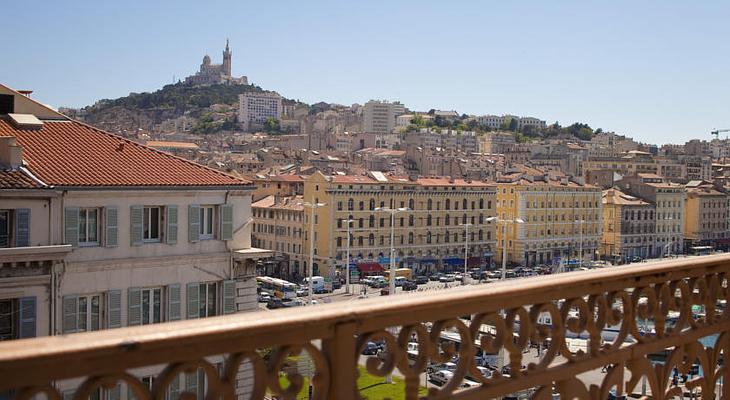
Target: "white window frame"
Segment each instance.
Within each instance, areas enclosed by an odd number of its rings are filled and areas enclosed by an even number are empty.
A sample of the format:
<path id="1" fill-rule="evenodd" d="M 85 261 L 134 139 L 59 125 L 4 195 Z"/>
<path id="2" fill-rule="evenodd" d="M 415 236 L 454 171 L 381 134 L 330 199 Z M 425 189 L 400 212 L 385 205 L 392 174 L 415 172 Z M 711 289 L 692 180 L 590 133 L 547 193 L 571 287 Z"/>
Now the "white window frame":
<path id="1" fill-rule="evenodd" d="M 105 297 L 103 293 L 94 293 L 76 296 L 77 300 L 77 327 L 74 333 L 96 331 L 104 329 L 104 303 Z M 94 297 L 99 297 L 98 308 L 98 325 L 96 329 L 92 329 L 92 301 Z M 86 328 L 81 330 L 82 315 L 81 308 L 82 298 L 86 304 L 86 310 L 84 311 Z"/>
<path id="2" fill-rule="evenodd" d="M 215 238 L 215 231 L 216 219 L 215 206 L 202 206 L 202 204 L 199 208 L 199 240 L 210 240 Z"/>
<path id="3" fill-rule="evenodd" d="M 143 242 L 148 243 L 155 243 L 161 241 L 162 233 L 162 221 L 163 211 L 164 211 L 162 206 L 143 206 L 143 223 L 142 230 Z M 152 209 L 158 209 L 157 228 L 157 237 L 148 237 L 148 233 L 151 233 L 152 229 L 145 229 L 145 227 L 151 227 L 152 222 Z"/>
<path id="4" fill-rule="evenodd" d="M 222 288 L 222 282 L 218 281 L 211 281 L 209 282 L 203 282 L 199 283 L 199 317 L 201 318 L 215 316 L 221 314 L 220 309 L 221 304 L 220 295 Z M 215 303 L 214 314 L 209 314 L 208 311 L 209 305 L 208 300 L 211 288 L 214 290 L 213 296 Z"/>
<path id="5" fill-rule="evenodd" d="M 101 213 L 99 208 L 93 207 L 89 207 L 85 208 L 79 208 L 78 227 L 78 234 L 79 240 L 78 242 L 80 247 L 88 247 L 99 246 L 100 240 L 100 223 Z M 90 211 L 96 212 L 96 222 L 95 226 L 96 234 L 96 240 L 92 241 L 89 241 L 89 234 L 91 231 L 89 228 L 89 220 L 88 216 Z M 82 232 L 81 225 L 83 217 L 84 220 L 85 232 Z M 83 236 L 84 240 L 81 240 Z"/>
<path id="6" fill-rule="evenodd" d="M 140 315 L 140 320 L 142 325 L 146 325 L 164 322 L 163 309 L 164 311 L 166 305 L 165 302 L 164 292 L 162 287 L 151 287 L 140 289 L 140 306 L 141 310 Z M 155 291 L 159 291 L 159 301 L 157 313 L 158 315 L 158 321 L 154 321 L 155 304 L 154 303 L 154 295 Z M 146 293 L 149 297 L 148 306 L 146 311 L 144 305 L 144 297 Z M 147 313 L 147 319 L 145 319 L 145 313 Z"/>

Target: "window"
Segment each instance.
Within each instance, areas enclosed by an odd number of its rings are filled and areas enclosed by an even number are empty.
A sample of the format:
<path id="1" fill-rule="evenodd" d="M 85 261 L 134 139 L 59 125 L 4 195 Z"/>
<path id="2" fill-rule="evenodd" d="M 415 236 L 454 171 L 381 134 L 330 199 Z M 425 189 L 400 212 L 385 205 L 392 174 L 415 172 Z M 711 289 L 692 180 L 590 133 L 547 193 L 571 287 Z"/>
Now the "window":
<path id="1" fill-rule="evenodd" d="M 145 206 L 143 212 L 143 241 L 154 242 L 160 240 L 161 211 L 161 207 L 149 207 Z"/>
<path id="2" fill-rule="evenodd" d="M 78 227 L 79 245 L 98 245 L 99 240 L 98 237 L 99 232 L 98 225 L 98 217 L 99 213 L 97 208 L 81 208 L 79 211 Z"/>
<path id="3" fill-rule="evenodd" d="M 0 300 L 0 341 L 15 339 L 19 338 L 18 332 L 18 321 L 17 316 L 19 312 L 17 299 L 7 299 L 5 300 Z"/>
<path id="4" fill-rule="evenodd" d="M 76 319 L 77 327 L 75 332 L 96 331 L 102 329 L 102 317 L 101 312 L 102 308 L 101 301 L 102 297 L 99 293 L 95 295 L 79 296 L 77 299 L 77 308 Z"/>
<path id="5" fill-rule="evenodd" d="M 162 288 L 147 288 L 141 290 L 141 309 L 142 323 L 143 325 L 157 323 L 161 322 L 161 302 Z"/>
<path id="6" fill-rule="evenodd" d="M 217 289 L 218 285 L 217 282 L 199 283 L 199 317 L 208 317 L 217 315 Z"/>
<path id="7" fill-rule="evenodd" d="M 5 247 L 11 247 L 11 214 L 10 210 L 0 210 L 0 248 Z"/>

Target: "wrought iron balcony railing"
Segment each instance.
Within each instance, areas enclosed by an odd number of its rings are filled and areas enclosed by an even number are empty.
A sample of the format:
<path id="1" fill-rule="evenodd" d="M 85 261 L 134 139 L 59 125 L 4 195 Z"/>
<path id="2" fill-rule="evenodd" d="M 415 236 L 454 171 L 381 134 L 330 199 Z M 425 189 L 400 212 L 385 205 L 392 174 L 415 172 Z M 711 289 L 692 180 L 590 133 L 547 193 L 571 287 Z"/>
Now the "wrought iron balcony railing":
<path id="1" fill-rule="evenodd" d="M 248 364 L 253 377 L 250 386 L 254 400 L 266 397 L 291 398 L 305 385 L 303 377 L 288 369 L 288 387 L 282 387 L 282 369 L 287 357 L 305 350 L 312 356 L 315 373 L 312 379 L 314 399 L 359 399 L 356 383 L 362 350 L 370 342 L 384 341 L 385 352 L 364 361 L 368 373 L 382 377 L 393 372 L 404 378 L 403 398 L 456 399 L 494 398 L 520 392 L 536 399 L 548 399 L 558 393 L 562 399 L 606 399 L 640 391 L 642 386 L 656 399 L 675 398 L 692 391 L 697 398 L 730 398 L 725 385 L 730 374 L 723 362 L 730 350 L 730 318 L 727 306 L 730 256 L 720 255 L 529 278 L 462 289 L 375 298 L 272 312 L 251 313 L 97 332 L 0 343 L 0 392 L 11 390 L 15 398 L 26 399 L 43 392 L 52 400 L 62 399 L 56 383 L 78 377 L 80 384 L 73 397 L 80 400 L 95 394 L 98 388 L 110 389 L 122 381 L 139 399 L 169 399 L 171 383 L 181 374 L 202 371 L 206 378 L 206 399 L 235 399 L 239 366 Z M 429 363 L 455 362 L 449 381 L 418 394 Z M 496 357 L 502 349 L 509 368 L 484 375 L 475 356 Z M 130 371 L 153 365 L 165 366 L 151 385 Z M 222 368 L 215 368 L 208 359 L 222 354 Z M 195 397 L 182 389 L 174 394 L 183 400 Z M 584 347 L 576 350 L 574 337 L 584 337 Z M 531 345 L 541 346 L 539 356 L 532 356 Z M 463 388 L 467 375 L 478 384 Z M 261 349 L 272 349 L 265 357 Z"/>

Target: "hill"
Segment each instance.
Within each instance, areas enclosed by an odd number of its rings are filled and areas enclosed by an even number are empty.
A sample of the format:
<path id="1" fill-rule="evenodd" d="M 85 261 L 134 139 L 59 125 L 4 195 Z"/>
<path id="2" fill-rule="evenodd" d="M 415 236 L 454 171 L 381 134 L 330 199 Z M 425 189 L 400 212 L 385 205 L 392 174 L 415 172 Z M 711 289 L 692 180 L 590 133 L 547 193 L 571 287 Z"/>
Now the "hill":
<path id="1" fill-rule="evenodd" d="M 141 129 L 147 131 L 169 131 L 171 126 L 177 131 L 179 126 L 192 127 L 193 131 L 199 133 L 208 133 L 235 128 L 238 95 L 247 92 L 263 92 L 262 88 L 251 85 L 226 85 L 194 86 L 178 83 L 165 86 L 154 92 L 134 93 L 115 99 L 105 99 L 79 110 L 63 110 L 73 116 L 99 128 L 123 135 L 134 134 Z"/>

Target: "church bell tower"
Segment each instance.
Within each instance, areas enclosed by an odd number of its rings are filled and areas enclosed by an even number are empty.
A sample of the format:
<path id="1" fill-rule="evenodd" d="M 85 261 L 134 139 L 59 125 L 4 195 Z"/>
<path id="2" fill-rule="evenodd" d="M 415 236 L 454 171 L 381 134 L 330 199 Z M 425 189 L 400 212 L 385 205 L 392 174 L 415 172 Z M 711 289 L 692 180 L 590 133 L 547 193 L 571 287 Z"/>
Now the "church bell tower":
<path id="1" fill-rule="evenodd" d="M 232 52 L 230 51 L 228 38 L 227 40 L 225 49 L 223 53 L 223 71 L 226 76 L 230 77 L 232 76 L 231 65 L 232 67 L 231 60 Z"/>

